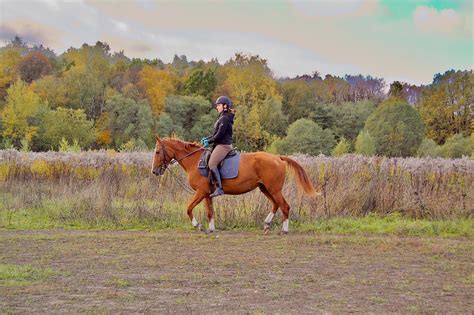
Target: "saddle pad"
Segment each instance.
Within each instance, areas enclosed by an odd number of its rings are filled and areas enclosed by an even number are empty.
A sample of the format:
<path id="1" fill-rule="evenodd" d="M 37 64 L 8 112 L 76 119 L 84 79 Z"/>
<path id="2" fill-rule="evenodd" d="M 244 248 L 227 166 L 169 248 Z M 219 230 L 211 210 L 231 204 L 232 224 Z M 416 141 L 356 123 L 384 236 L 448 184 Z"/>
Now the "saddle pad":
<path id="1" fill-rule="evenodd" d="M 219 164 L 219 168 L 222 180 L 223 179 L 230 179 L 235 178 L 238 176 L 238 172 L 240 163 L 240 153 L 235 154 L 237 155 L 230 156 L 225 158 L 223 162 Z M 199 168 L 200 174 L 203 176 L 208 177 L 208 172 L 210 171 L 206 168 Z"/>

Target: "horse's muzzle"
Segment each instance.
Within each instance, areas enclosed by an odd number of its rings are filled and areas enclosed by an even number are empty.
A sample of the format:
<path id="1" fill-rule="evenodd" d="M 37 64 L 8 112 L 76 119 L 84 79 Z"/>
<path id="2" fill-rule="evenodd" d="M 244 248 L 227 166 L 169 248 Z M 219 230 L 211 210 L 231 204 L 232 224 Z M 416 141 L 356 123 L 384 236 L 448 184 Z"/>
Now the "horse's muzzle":
<path id="1" fill-rule="evenodd" d="M 153 174 L 158 176 L 162 176 L 164 173 L 166 169 L 167 168 L 160 166 L 162 167 L 156 168 L 155 167 L 152 171 Z"/>

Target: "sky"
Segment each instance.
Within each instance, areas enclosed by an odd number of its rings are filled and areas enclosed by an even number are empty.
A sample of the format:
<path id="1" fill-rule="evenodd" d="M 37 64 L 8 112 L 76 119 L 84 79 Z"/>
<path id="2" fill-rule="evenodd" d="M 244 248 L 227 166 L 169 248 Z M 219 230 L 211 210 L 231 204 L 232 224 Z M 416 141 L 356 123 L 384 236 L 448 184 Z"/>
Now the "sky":
<path id="1" fill-rule="evenodd" d="M 70 47 L 80 47 L 83 43 L 94 44 L 99 40 L 108 43 L 113 51 L 123 50 L 128 57 L 158 58 L 166 62 L 172 61 L 174 55 L 186 55 L 187 59 L 208 61 L 215 57 L 222 64 L 238 52 L 256 55 L 265 58 L 276 77 L 290 77 L 317 72 L 323 75 L 361 74 L 384 78 L 388 84 L 396 80 L 416 84 L 430 84 L 435 74 L 451 69 L 461 70 L 474 69 L 473 0 L 230 0 L 169 0 L 165 1 L 139 0 L 117 0 L 113 1 L 97 0 L 0 0 L 0 41 L 3 45 L 17 34 L 30 44 L 42 44 L 61 54 Z"/>

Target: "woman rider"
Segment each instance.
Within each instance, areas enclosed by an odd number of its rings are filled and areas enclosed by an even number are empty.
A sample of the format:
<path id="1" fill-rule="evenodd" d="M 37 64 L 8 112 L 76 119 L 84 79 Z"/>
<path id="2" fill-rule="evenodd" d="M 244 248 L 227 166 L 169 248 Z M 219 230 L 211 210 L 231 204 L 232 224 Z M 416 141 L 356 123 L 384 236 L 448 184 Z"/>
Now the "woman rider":
<path id="1" fill-rule="evenodd" d="M 219 113 L 219 116 L 214 126 L 214 131 L 213 136 L 202 138 L 201 142 L 206 148 L 208 144 L 213 144 L 214 147 L 209 160 L 209 168 L 217 186 L 214 192 L 209 197 L 214 197 L 225 194 L 223 193 L 221 177 L 218 168 L 218 164 L 223 160 L 232 149 L 232 141 L 234 114 L 232 111 L 232 101 L 226 96 L 219 96 L 215 102 L 216 109 Z"/>

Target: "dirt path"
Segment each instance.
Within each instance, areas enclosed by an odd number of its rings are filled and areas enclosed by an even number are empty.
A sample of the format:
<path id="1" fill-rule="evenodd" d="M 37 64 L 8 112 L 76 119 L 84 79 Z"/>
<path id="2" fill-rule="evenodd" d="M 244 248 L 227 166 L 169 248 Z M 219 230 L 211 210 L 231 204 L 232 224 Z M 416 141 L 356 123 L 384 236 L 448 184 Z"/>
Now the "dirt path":
<path id="1" fill-rule="evenodd" d="M 22 286 L 0 286 L 0 313 L 102 312 L 115 313 L 143 312 L 156 313 L 275 313 L 288 314 L 338 312 L 409 312 L 474 313 L 474 241 L 469 239 L 405 238 L 390 236 L 338 236 L 294 233 L 283 237 L 275 235 L 264 236 L 257 232 L 219 232 L 211 236 L 183 231 L 140 232 L 82 231 L 4 231 L 0 232 L 0 264 L 28 264 L 38 267 L 50 268 L 61 273 L 44 281 Z"/>

